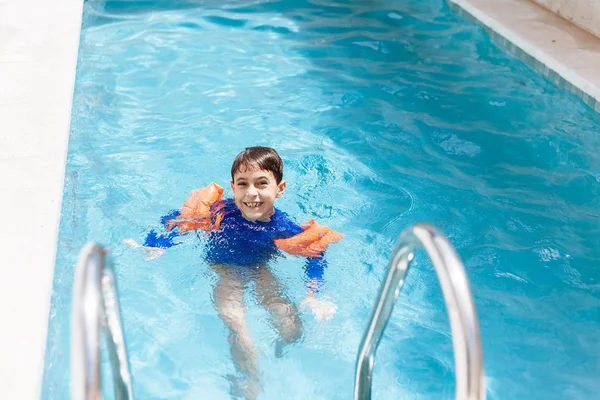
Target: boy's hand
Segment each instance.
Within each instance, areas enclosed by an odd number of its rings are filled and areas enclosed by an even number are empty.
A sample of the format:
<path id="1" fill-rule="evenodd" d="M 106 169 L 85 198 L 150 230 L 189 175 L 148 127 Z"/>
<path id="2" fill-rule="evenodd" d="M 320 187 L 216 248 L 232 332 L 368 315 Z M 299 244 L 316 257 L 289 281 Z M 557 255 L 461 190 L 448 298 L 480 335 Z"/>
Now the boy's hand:
<path id="1" fill-rule="evenodd" d="M 314 295 L 310 295 L 300 303 L 301 306 L 308 306 L 316 317 L 314 318 L 318 321 L 331 319 L 337 310 L 337 306 L 332 302 L 327 301 L 319 299 L 317 299 Z"/>
<path id="2" fill-rule="evenodd" d="M 156 259 L 160 257 L 165 253 L 165 249 L 161 248 L 148 247 L 139 244 L 132 238 L 123 240 L 123 243 L 127 245 L 131 248 L 141 248 L 145 250 L 145 261 L 150 261 Z"/>

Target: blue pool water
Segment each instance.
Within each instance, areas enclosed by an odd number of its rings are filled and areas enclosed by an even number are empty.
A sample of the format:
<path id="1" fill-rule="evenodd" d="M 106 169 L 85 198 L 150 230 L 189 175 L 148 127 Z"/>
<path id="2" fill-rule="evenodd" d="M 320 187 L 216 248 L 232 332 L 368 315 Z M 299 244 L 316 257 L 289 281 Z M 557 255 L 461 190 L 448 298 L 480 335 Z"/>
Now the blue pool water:
<path id="1" fill-rule="evenodd" d="M 480 318 L 489 399 L 588 399 L 600 392 L 600 272 L 596 266 L 600 257 L 600 118 L 575 97 L 558 89 L 492 43 L 482 29 L 456 15 L 443 0 L 329 1 L 292 1 L 240 0 L 224 4 L 220 1 L 87 1 L 85 5 L 43 385 L 43 399 L 68 399 L 69 318 L 74 264 L 80 247 L 92 239 L 108 246 L 115 262 L 136 395 L 139 399 L 230 399 L 227 375 L 234 373 L 224 327 L 212 306 L 211 295 L 216 276 L 202 260 L 203 244 L 192 236 L 157 260 L 146 262 L 142 254 L 121 243 L 129 237 L 139 241 L 167 210 L 180 207 L 190 191 L 214 181 L 228 186 L 230 162 L 244 146 L 267 145 L 278 148 L 286 164 L 287 193 L 276 205 L 301 222 L 315 218 L 347 236 L 328 251 L 329 268 L 323 293 L 340 307 L 332 321 L 318 322 L 302 308 L 306 337 L 279 359 L 273 355 L 274 332 L 251 295 L 248 299 L 248 319 L 258 348 L 265 391 L 261 399 L 351 399 L 357 349 L 396 236 L 412 222 L 432 222 L 448 235 L 466 265 Z M 436 276 L 425 256 L 418 256 L 380 346 L 374 372 L 374 399 L 451 399 L 454 393 L 454 368 L 449 326 Z M 303 299 L 302 260 L 290 257 L 276 261 L 271 267 L 295 302 Z"/>

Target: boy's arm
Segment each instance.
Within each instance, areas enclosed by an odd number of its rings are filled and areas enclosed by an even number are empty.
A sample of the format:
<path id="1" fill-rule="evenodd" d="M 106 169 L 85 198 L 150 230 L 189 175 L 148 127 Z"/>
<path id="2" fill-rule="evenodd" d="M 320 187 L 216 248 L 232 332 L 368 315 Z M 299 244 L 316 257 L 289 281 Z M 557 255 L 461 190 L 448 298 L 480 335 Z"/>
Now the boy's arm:
<path id="1" fill-rule="evenodd" d="M 133 248 L 141 248 L 145 250 L 146 254 L 145 260 L 148 261 L 158 258 L 163 255 L 166 249 L 179 244 L 173 240 L 181 234 L 176 230 L 169 231 L 167 225 L 169 221 L 175 218 L 179 215 L 179 210 L 173 210 L 161 218 L 161 229 L 152 229 L 147 233 L 142 245 L 132 238 L 127 239 L 122 242 Z"/>
<path id="2" fill-rule="evenodd" d="M 309 290 L 310 294 L 314 295 L 318 293 L 323 284 L 324 278 L 324 272 L 327 267 L 327 263 L 323 254 L 322 256 L 318 257 L 307 257 L 306 262 L 304 268 L 305 273 L 306 285 Z"/>
<path id="3" fill-rule="evenodd" d="M 323 253 L 319 254 L 316 253 L 312 254 L 306 248 L 311 244 L 307 241 L 302 239 L 305 232 L 305 228 L 299 225 L 285 214 L 283 214 L 283 218 L 279 221 L 280 227 L 279 235 L 284 237 L 274 240 L 278 248 L 290 254 L 302 256 L 306 256 L 306 262 L 304 266 L 306 285 L 310 294 L 314 295 L 318 292 L 323 280 L 324 272 L 327 265 Z"/>
<path id="4" fill-rule="evenodd" d="M 148 247 L 169 248 L 179 244 L 173 241 L 174 238 L 180 235 L 179 230 L 175 229 L 169 230 L 169 225 L 170 221 L 175 220 L 179 216 L 180 212 L 179 210 L 171 210 L 169 213 L 161 217 L 161 225 L 164 229 L 158 232 L 152 228 L 146 236 L 143 246 Z"/>
<path id="5" fill-rule="evenodd" d="M 307 279 L 308 297 L 300 303 L 309 307 L 315 315 L 317 320 L 330 319 L 336 311 L 337 307 L 334 303 L 317 298 L 316 295 L 319 291 L 319 287 L 322 286 L 324 273 L 327 265 L 324 254 L 329 244 L 336 242 L 344 236 L 336 232 L 313 221 L 301 227 L 290 221 L 290 225 L 287 238 L 275 240 L 275 244 L 282 250 L 290 254 L 302 256 L 306 257 L 305 270 L 305 275 Z"/>
<path id="6" fill-rule="evenodd" d="M 172 210 L 167 214 L 161 217 L 161 229 L 151 229 L 146 236 L 143 245 L 138 244 L 134 239 L 127 239 L 123 242 L 134 248 L 144 248 L 147 253 L 146 260 L 154 259 L 159 257 L 164 253 L 166 249 L 181 244 L 173 240 L 177 237 L 184 235 L 189 231 L 200 230 L 210 230 L 218 228 L 222 217 L 218 207 L 221 202 L 223 192 L 223 188 L 213 182 L 206 187 L 192 191 L 186 202 L 182 206 L 181 210 Z"/>
<path id="7" fill-rule="evenodd" d="M 275 246 L 289 254 L 306 257 L 307 261 L 305 267 L 305 272 L 308 279 L 308 285 L 309 289 L 313 294 L 317 292 L 319 284 L 323 281 L 324 270 L 327 266 L 324 256 L 324 254 L 329 245 L 342 239 L 343 235 L 338 233 L 327 227 L 321 225 L 313 220 L 302 226 L 297 225 L 284 214 L 284 218 L 281 219 L 280 233 L 285 237 L 274 240 Z"/>
<path id="8" fill-rule="evenodd" d="M 305 273 L 307 278 L 308 296 L 300 303 L 310 308 L 317 320 L 328 320 L 337 312 L 337 306 L 332 302 L 316 297 L 316 295 L 319 291 L 319 287 L 323 285 L 323 279 L 324 271 L 327 265 L 324 255 L 320 257 L 308 257 L 305 267 Z"/>

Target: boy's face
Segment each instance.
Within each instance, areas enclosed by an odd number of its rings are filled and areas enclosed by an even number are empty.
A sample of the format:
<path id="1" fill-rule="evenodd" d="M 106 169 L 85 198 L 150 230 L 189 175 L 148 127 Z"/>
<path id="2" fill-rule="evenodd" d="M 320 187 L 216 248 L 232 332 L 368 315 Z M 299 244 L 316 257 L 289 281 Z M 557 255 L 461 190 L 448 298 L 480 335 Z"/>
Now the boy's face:
<path id="1" fill-rule="evenodd" d="M 245 219 L 253 222 L 258 221 L 269 221 L 274 212 L 273 206 L 275 199 L 283 195 L 286 185 L 285 180 L 278 184 L 272 172 L 246 166 L 242 166 L 242 168 L 234 174 L 234 179 L 231 183 L 235 203 Z"/>

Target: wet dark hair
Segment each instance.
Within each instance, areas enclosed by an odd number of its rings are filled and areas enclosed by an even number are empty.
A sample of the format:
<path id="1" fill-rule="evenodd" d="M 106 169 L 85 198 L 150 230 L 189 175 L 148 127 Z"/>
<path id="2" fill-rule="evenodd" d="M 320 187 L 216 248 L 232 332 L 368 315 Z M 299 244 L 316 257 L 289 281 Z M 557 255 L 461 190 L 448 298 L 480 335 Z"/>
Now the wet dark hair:
<path id="1" fill-rule="evenodd" d="M 249 147 L 237 155 L 232 165 L 231 171 L 232 181 L 234 180 L 234 174 L 243 168 L 248 169 L 256 169 L 273 172 L 277 184 L 281 183 L 283 176 L 283 162 L 275 149 L 268 147 L 256 146 L 254 147 Z"/>

